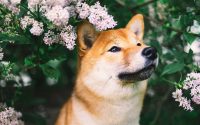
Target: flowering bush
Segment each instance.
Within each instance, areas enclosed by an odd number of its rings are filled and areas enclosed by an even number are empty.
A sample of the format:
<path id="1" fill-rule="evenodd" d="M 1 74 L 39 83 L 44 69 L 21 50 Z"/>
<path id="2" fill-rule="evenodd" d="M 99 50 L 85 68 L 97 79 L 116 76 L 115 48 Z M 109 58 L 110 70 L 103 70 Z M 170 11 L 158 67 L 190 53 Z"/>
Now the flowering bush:
<path id="1" fill-rule="evenodd" d="M 115 27 L 116 23 L 111 15 L 108 15 L 107 8 L 101 6 L 99 2 L 97 2 L 91 6 L 87 4 L 84 0 L 58 0 L 54 1 L 50 0 L 27 0 L 27 2 L 21 2 L 20 0 L 14 1 L 16 0 L 0 0 L 1 4 L 6 8 L 12 12 L 14 17 L 16 17 L 16 21 L 18 21 L 21 23 L 15 23 L 25 32 L 23 33 L 30 32 L 34 36 L 39 36 L 43 37 L 43 42 L 48 45 L 55 43 L 59 43 L 71 50 L 74 48 L 76 38 L 76 34 L 74 28 L 71 24 L 77 25 L 75 23 L 82 20 L 80 19 L 88 19 L 90 23 L 92 23 L 99 31 L 104 30 Z M 3 21 L 9 24 L 12 17 L 6 17 L 9 18 Z M 21 33 L 17 34 L 21 36 Z"/>
<path id="2" fill-rule="evenodd" d="M 30 75 L 31 70 L 36 68 L 38 73 L 41 69 L 46 78 L 46 82 L 50 84 L 54 84 L 58 81 L 60 74 L 59 70 L 57 69 L 57 65 L 66 59 L 66 54 L 67 50 L 73 50 L 76 44 L 75 41 L 77 36 L 76 31 L 76 27 L 78 23 L 84 20 L 87 20 L 95 26 L 97 30 L 102 31 L 110 28 L 114 28 L 117 24 L 114 20 L 112 16 L 108 14 L 108 10 L 105 6 L 101 6 L 99 2 L 90 2 L 83 0 L 0 0 L 0 32 L 0 60 L 2 60 L 0 63 L 0 86 L 3 87 L 11 86 L 16 87 L 24 87 L 31 86 L 33 81 Z M 11 58 L 10 54 L 14 52 L 6 49 L 12 47 L 10 46 L 15 46 L 13 50 L 15 51 L 21 50 L 23 54 L 17 52 L 17 54 Z M 5 125 L 12 123 L 6 123 L 6 120 L 13 122 L 8 119 L 4 119 Z M 19 90 L 14 90 L 16 91 L 15 95 L 21 91 Z M 10 107 L 7 111 L 13 110 Z M 9 85 L 10 81 L 13 85 Z M 17 58 L 17 62 L 15 59 L 12 58 Z M 14 95 L 14 101 L 16 98 Z M 10 104 L 13 101 L 12 98 Z M 24 48 L 29 47 L 26 49 Z"/>
<path id="3" fill-rule="evenodd" d="M 24 121 L 29 124 L 40 125 L 48 125 L 53 123 L 56 117 L 56 113 L 52 113 L 54 109 L 52 107 L 58 107 L 64 102 L 63 95 L 69 94 L 73 85 L 77 62 L 76 39 L 76 27 L 82 20 L 87 20 L 91 23 L 100 31 L 116 27 L 124 27 L 131 17 L 137 13 L 143 13 L 145 21 L 145 33 L 144 42 L 149 45 L 154 47 L 158 50 L 159 58 L 159 64 L 154 75 L 150 79 L 141 119 L 141 125 L 175 125 L 199 125 L 200 86 L 200 71 L 199 67 L 200 59 L 200 18 L 199 16 L 200 0 L 148 0 L 102 0 L 99 2 L 96 0 L 0 0 L 0 102 L 4 102 L 9 106 L 17 109 L 22 112 Z M 18 115 L 17 120 L 22 116 Z M 178 103 L 181 108 L 178 109 Z M 187 110 L 192 112 L 185 112 Z"/>
<path id="4" fill-rule="evenodd" d="M 106 7 L 101 6 L 99 2 L 97 2 L 92 5 L 87 4 L 85 0 L 58 0 L 54 1 L 50 0 L 29 0 L 25 1 L 17 0 L 1 0 L 0 3 L 1 8 L 2 18 L 3 23 L 0 29 L 2 33 L 0 35 L 1 44 L 6 45 L 10 43 L 15 44 L 33 44 L 32 48 L 35 49 L 32 56 L 25 58 L 25 66 L 36 66 L 33 61 L 38 59 L 43 62 L 37 64 L 43 64 L 55 58 L 57 58 L 64 55 L 57 55 L 48 59 L 40 59 L 48 55 L 48 51 L 56 52 L 60 46 L 50 46 L 53 44 L 61 44 L 69 50 L 73 50 L 75 45 L 76 35 L 75 28 L 79 21 L 86 19 L 96 27 L 98 31 L 104 30 L 115 27 L 117 23 L 114 21 L 112 16 L 108 14 Z M 3 57 L 2 48 L 0 48 L 0 54 L 1 60 Z M 42 70 L 46 70 L 46 66 L 41 66 Z M 52 47 L 44 47 L 43 43 L 47 45 Z M 46 75 L 48 75 L 47 71 L 44 71 Z M 49 76 L 55 78 L 55 75 Z"/>

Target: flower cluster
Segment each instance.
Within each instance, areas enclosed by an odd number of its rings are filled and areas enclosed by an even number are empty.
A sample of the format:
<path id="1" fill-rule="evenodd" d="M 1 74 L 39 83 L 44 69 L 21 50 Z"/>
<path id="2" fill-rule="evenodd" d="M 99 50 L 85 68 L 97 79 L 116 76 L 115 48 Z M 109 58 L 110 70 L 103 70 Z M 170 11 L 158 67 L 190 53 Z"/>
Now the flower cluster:
<path id="1" fill-rule="evenodd" d="M 22 114 L 21 113 L 14 110 L 14 108 L 10 107 L 6 107 L 5 105 L 0 103 L 0 124 L 3 125 L 24 125 L 24 122 L 19 119 L 22 117 Z"/>
<path id="2" fill-rule="evenodd" d="M 185 110 L 189 110 L 192 111 L 193 109 L 191 106 L 191 101 L 187 99 L 187 98 L 182 96 L 182 94 L 183 94 L 181 89 L 176 89 L 176 91 L 172 93 L 172 97 L 175 98 L 175 101 L 179 102 L 179 106 L 183 107 Z"/>
<path id="3" fill-rule="evenodd" d="M 65 27 L 64 27 L 59 35 L 57 32 L 57 34 L 50 30 L 46 33 L 45 34 L 45 35 L 43 39 L 44 43 L 48 45 L 50 45 L 54 43 L 59 43 L 63 45 L 70 50 L 73 50 L 75 45 L 75 41 L 77 37 L 77 36 L 73 28 L 73 26 L 69 25 Z"/>
<path id="4" fill-rule="evenodd" d="M 28 26 L 31 26 L 30 31 L 33 35 L 38 36 L 40 36 L 43 32 L 44 31 L 43 27 L 43 23 L 37 21 L 32 18 L 28 17 L 30 16 L 26 16 L 20 20 L 20 22 L 21 28 L 25 30 Z"/>
<path id="5" fill-rule="evenodd" d="M 60 34 L 61 41 L 61 45 L 62 44 L 68 48 L 70 50 L 74 49 L 75 43 L 75 41 L 77 37 L 75 32 L 72 26 L 70 25 L 68 25 L 68 26 L 64 28 Z"/>
<path id="6" fill-rule="evenodd" d="M 96 2 L 94 5 L 90 6 L 85 3 L 78 3 L 77 6 L 77 12 L 79 13 L 79 17 L 82 19 L 84 19 L 88 18 L 89 22 L 93 24 L 98 30 L 103 31 L 101 30 L 106 30 L 106 29 L 115 27 L 117 24 L 113 19 L 113 17 L 112 16 L 108 14 L 107 9 L 106 7 L 102 7 L 99 2 Z"/>
<path id="7" fill-rule="evenodd" d="M 67 9 L 68 8 L 63 8 L 62 6 L 58 5 L 53 7 L 52 8 L 52 9 L 45 13 L 46 18 L 52 22 L 53 22 L 54 25 L 59 26 L 64 26 L 68 24 L 69 17 L 69 13 Z"/>
<path id="8" fill-rule="evenodd" d="M 43 42 L 48 45 L 52 45 L 54 43 L 59 43 L 63 45 L 70 50 L 74 48 L 76 37 L 75 27 L 72 26 L 70 20 L 71 19 L 78 21 L 86 19 L 92 24 L 96 27 L 96 29 L 100 31 L 115 27 L 117 23 L 113 20 L 113 16 L 109 15 L 106 7 L 101 6 L 99 2 L 97 2 L 93 5 L 89 5 L 84 1 L 86 0 L 27 0 L 27 4 L 22 6 L 24 7 L 22 8 L 27 7 L 28 13 L 27 11 L 21 19 L 20 17 L 20 25 L 23 30 L 28 31 L 33 35 L 36 36 L 44 36 L 43 38 Z M 23 3 L 20 4 L 21 0 L 0 0 L 1 4 L 2 4 L 13 12 L 13 13 L 18 14 L 20 10 L 20 7 Z M 11 8 L 15 6 L 15 9 Z"/>
<path id="9" fill-rule="evenodd" d="M 176 89 L 176 91 L 172 93 L 173 99 L 174 97 L 176 102 L 177 101 L 179 102 L 179 106 L 183 107 L 184 109 L 192 111 L 194 109 L 191 106 L 191 102 L 193 102 L 199 105 L 200 103 L 200 73 L 196 73 L 192 72 L 193 73 L 188 74 L 184 82 L 182 89 Z M 187 98 L 182 96 L 183 94 L 183 90 L 189 90 L 190 92 L 191 99 L 187 99 Z"/>
<path id="10" fill-rule="evenodd" d="M 0 0 L 0 4 L 1 4 L 8 8 L 12 13 L 17 14 L 21 11 L 20 10 L 18 7 L 18 4 L 20 4 L 21 0 Z"/>

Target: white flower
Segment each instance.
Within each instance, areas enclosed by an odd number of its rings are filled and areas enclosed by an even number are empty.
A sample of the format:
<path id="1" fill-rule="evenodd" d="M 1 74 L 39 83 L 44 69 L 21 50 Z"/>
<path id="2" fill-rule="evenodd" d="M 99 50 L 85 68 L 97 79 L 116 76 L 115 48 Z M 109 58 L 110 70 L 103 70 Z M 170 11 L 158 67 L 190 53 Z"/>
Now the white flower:
<path id="1" fill-rule="evenodd" d="M 102 7 L 99 2 L 96 2 L 95 5 L 91 6 L 90 9 L 90 14 L 88 18 L 90 23 L 92 23 L 98 30 L 103 31 L 101 30 L 106 30 L 106 29 L 115 27 L 117 24 L 118 23 L 113 20 L 113 16 L 109 15 L 107 11 L 107 8 L 106 7 Z"/>
<path id="2" fill-rule="evenodd" d="M 46 17 L 46 19 L 53 23 L 55 25 L 48 25 L 48 21 L 47 24 L 47 28 L 52 27 L 49 29 L 42 29 L 44 28 L 42 23 L 29 16 L 32 12 L 27 12 L 28 16 L 26 15 L 22 18 L 20 20 L 20 25 L 23 30 L 30 28 L 29 30 L 32 35 L 39 36 L 44 32 L 44 30 L 49 32 L 44 33 L 44 37 L 43 39 L 44 43 L 48 45 L 52 45 L 54 43 L 58 43 L 63 45 L 70 50 L 72 50 L 73 49 L 75 45 L 75 41 L 77 37 L 73 27 L 69 25 L 69 22 L 68 22 L 71 17 L 73 18 L 88 19 L 90 23 L 91 23 L 99 30 L 105 30 L 109 28 L 113 28 L 117 23 L 114 21 L 112 16 L 108 14 L 107 9 L 106 7 L 102 7 L 98 1 L 94 5 L 90 6 L 84 2 L 86 0 L 27 0 L 28 8 L 33 12 L 37 10 L 38 10 L 40 14 Z M 17 8 L 17 3 L 22 0 L 0 0 L 5 2 L 3 3 L 7 6 L 11 4 L 12 3 L 16 5 L 15 7 Z M 56 30 L 56 33 L 52 32 Z"/>
<path id="3" fill-rule="evenodd" d="M 90 14 L 90 7 L 87 3 L 83 2 L 85 3 L 78 2 L 76 6 L 77 12 L 78 13 L 80 18 L 82 19 L 86 19 Z"/>
<path id="4" fill-rule="evenodd" d="M 22 114 L 21 113 L 14 110 L 15 109 L 11 107 L 7 107 L 1 103 L 0 104 L 0 121 L 1 125 L 24 125 L 24 122 L 19 119 L 22 117 Z"/>
<path id="5" fill-rule="evenodd" d="M 35 35 L 36 36 L 40 36 L 43 32 L 44 31 L 43 27 L 43 23 L 37 21 L 32 18 L 28 17 L 30 16 L 26 16 L 22 18 L 21 17 L 20 24 L 21 28 L 25 30 L 28 26 L 32 26 L 30 30 L 31 34 Z"/>
<path id="6" fill-rule="evenodd" d="M 196 103 L 196 104 L 200 104 L 200 95 L 196 95 L 192 97 L 192 101 Z"/>
<path id="7" fill-rule="evenodd" d="M 20 4 L 21 0 L 10 0 L 10 2 L 14 5 Z"/>
<path id="8" fill-rule="evenodd" d="M 52 45 L 54 43 L 59 43 L 63 45 L 70 50 L 74 49 L 75 43 L 75 39 L 76 41 L 77 36 L 73 27 L 74 26 L 69 25 L 67 26 L 65 26 L 62 30 L 60 34 L 56 34 L 53 32 L 49 30 L 46 34 L 45 32 L 45 35 L 43 39 L 44 43 L 48 45 Z"/>
<path id="9" fill-rule="evenodd" d="M 44 31 L 43 28 L 43 24 L 35 21 L 33 24 L 31 29 L 30 30 L 31 33 L 36 36 L 40 36 L 43 32 Z"/>
<path id="10" fill-rule="evenodd" d="M 6 6 L 10 4 L 10 1 L 6 0 L 0 0 L 0 3 Z"/>
<path id="11" fill-rule="evenodd" d="M 20 73 L 21 79 L 23 83 L 23 86 L 27 87 L 25 86 L 30 86 L 31 84 L 32 79 L 31 78 L 28 74 L 24 73 Z"/>
<path id="12" fill-rule="evenodd" d="M 107 11 L 107 8 L 106 7 L 102 7 L 99 2 L 96 2 L 94 5 L 90 6 L 86 3 L 84 3 L 78 2 L 76 6 L 76 11 L 78 14 L 80 19 L 84 19 L 88 18 L 89 22 L 94 25 L 97 29 L 101 31 L 104 30 L 115 27 L 117 24 L 118 23 L 113 20 L 113 16 L 109 15 Z"/>
<path id="13" fill-rule="evenodd" d="M 28 26 L 34 23 L 35 20 L 31 18 L 28 16 L 24 16 L 24 17 L 20 19 L 20 25 L 22 29 L 26 29 L 27 27 Z"/>
<path id="14" fill-rule="evenodd" d="M 179 99 L 182 95 L 182 90 L 180 89 L 176 89 L 176 91 L 172 93 L 172 97 L 176 99 Z"/>
<path id="15" fill-rule="evenodd" d="M 68 24 L 69 17 L 69 13 L 67 9 L 68 8 L 62 8 L 64 7 L 58 5 L 56 6 L 55 6 L 45 14 L 46 18 L 51 21 L 57 26 L 63 26 Z"/>
<path id="16" fill-rule="evenodd" d="M 196 34 L 200 34 L 200 25 L 197 20 L 194 20 L 193 23 L 194 24 L 190 27 L 187 28 L 190 29 L 190 32 Z"/>
<path id="17" fill-rule="evenodd" d="M 5 25 L 9 25 L 12 20 L 11 18 L 11 14 L 7 14 L 5 17 L 4 21 Z"/>
<path id="18" fill-rule="evenodd" d="M 69 5 L 69 0 L 43 0 L 43 2 L 42 3 L 47 5 L 48 6 L 57 6 L 58 5 L 63 7 L 67 5 L 68 3 Z"/>
<path id="19" fill-rule="evenodd" d="M 58 43 L 59 41 L 59 36 L 54 33 L 54 32 L 49 30 L 48 32 L 44 34 L 44 36 L 43 40 L 46 45 L 52 45 L 54 43 Z"/>
<path id="20" fill-rule="evenodd" d="M 184 109 L 192 111 L 194 109 L 191 106 L 191 101 L 192 101 L 197 104 L 200 104 L 200 73 L 197 73 L 193 72 L 188 74 L 187 75 L 187 76 L 185 80 L 184 79 L 183 89 L 185 90 L 189 90 L 190 92 L 191 99 L 187 99 L 187 98 L 182 96 L 183 94 L 182 89 L 176 89 L 176 91 L 172 93 L 172 97 L 176 99 L 174 100 L 177 101 L 181 104 L 178 106 L 182 106 Z"/>
<path id="21" fill-rule="evenodd" d="M 183 94 L 181 89 L 176 89 L 176 91 L 172 93 L 172 97 L 175 98 L 175 101 L 179 102 L 179 106 L 183 107 L 185 110 L 189 110 L 192 111 L 193 109 L 191 106 L 191 101 L 184 97 L 182 97 L 182 93 Z"/>
<path id="22" fill-rule="evenodd" d="M 21 11 L 20 10 L 17 6 L 19 3 L 20 5 L 21 0 L 0 0 L 0 4 L 1 4 L 8 8 L 12 13 L 17 14 Z"/>
<path id="23" fill-rule="evenodd" d="M 28 0 L 28 8 L 33 11 L 37 8 L 35 7 L 40 4 L 42 0 Z"/>
<path id="24" fill-rule="evenodd" d="M 76 33 L 75 32 L 75 31 L 71 25 L 68 25 L 68 26 L 64 28 L 62 32 L 61 31 L 60 36 L 62 41 L 61 44 L 62 44 L 68 48 L 69 50 L 73 50 L 75 45 L 75 41 L 77 37 Z"/>
<path id="25" fill-rule="evenodd" d="M 200 38 L 196 38 L 192 43 L 190 46 L 189 44 L 187 49 L 186 47 L 187 52 L 188 52 L 190 48 L 193 52 L 194 53 L 200 53 Z"/>
<path id="26" fill-rule="evenodd" d="M 193 108 L 191 106 L 191 101 L 184 97 L 180 97 L 178 100 L 179 102 L 179 106 L 183 107 L 185 110 L 193 111 Z"/>

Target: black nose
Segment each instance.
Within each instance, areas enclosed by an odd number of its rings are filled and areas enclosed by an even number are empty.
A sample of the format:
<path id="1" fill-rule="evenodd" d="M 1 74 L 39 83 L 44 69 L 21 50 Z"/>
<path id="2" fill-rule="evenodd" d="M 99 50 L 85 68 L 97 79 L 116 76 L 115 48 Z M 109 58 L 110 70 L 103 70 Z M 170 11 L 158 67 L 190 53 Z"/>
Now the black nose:
<path id="1" fill-rule="evenodd" d="M 148 48 L 144 48 L 143 52 L 142 50 L 142 55 L 148 59 L 153 60 L 157 58 L 157 50 L 155 48 L 151 47 L 146 47 Z"/>

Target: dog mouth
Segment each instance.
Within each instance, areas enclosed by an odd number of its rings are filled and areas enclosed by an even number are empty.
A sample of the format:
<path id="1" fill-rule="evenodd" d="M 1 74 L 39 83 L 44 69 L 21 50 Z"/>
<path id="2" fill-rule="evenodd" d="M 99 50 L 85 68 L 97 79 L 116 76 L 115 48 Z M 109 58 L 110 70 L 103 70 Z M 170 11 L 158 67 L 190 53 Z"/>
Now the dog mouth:
<path id="1" fill-rule="evenodd" d="M 149 78 L 152 74 L 155 69 L 156 65 L 155 64 L 151 64 L 147 66 L 142 69 L 135 72 L 125 72 L 121 73 L 118 75 L 119 79 L 125 82 L 135 82 L 145 80 Z"/>

